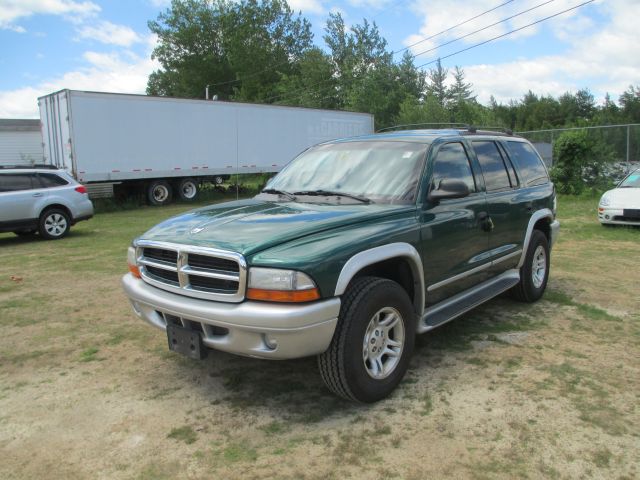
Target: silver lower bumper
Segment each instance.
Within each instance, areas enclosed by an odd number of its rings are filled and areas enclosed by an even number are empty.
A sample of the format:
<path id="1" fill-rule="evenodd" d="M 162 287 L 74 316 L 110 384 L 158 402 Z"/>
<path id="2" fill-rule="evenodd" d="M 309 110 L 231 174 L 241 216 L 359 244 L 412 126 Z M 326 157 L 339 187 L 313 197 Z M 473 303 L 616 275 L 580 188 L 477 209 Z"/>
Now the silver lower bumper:
<path id="1" fill-rule="evenodd" d="M 555 220 L 551 223 L 550 228 L 551 239 L 550 248 L 553 246 L 557 239 L 559 233 L 560 227 L 560 222 L 557 220 Z"/>
<path id="2" fill-rule="evenodd" d="M 247 301 L 240 303 L 215 302 L 177 295 L 151 286 L 127 273 L 122 280 L 124 291 L 129 298 L 135 313 L 150 324 L 164 330 L 166 326 L 166 315 L 204 324 L 203 343 L 208 347 L 237 354 L 268 359 L 287 359 L 304 357 L 321 353 L 327 349 L 334 332 L 340 308 L 340 299 L 336 297 L 326 300 L 301 305 L 281 304 Z M 216 334 L 220 329 L 205 328 L 208 326 L 224 328 L 224 334 Z"/>

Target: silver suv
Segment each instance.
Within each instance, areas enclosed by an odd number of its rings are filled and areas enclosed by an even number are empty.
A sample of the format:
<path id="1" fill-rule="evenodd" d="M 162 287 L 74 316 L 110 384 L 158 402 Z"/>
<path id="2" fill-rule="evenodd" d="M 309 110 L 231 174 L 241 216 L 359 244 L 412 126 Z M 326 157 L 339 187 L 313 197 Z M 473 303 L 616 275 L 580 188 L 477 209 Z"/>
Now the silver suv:
<path id="1" fill-rule="evenodd" d="M 67 234 L 71 226 L 82 220 L 86 220 L 92 217 L 94 212 L 92 203 L 89 199 L 86 187 L 80 184 L 64 171 L 50 168 L 15 168 L 0 167 L 0 232 L 12 231 L 18 235 L 30 235 L 38 232 L 45 239 L 59 239 Z"/>

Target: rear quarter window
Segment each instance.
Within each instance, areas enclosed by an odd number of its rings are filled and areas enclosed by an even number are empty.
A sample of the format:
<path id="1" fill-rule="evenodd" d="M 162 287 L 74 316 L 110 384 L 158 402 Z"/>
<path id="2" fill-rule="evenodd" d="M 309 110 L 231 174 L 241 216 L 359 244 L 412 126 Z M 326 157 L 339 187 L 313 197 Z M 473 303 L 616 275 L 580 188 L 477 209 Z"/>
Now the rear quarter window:
<path id="1" fill-rule="evenodd" d="M 70 184 L 69 182 L 61 177 L 55 174 L 44 173 L 40 173 L 38 176 L 43 188 L 49 188 L 62 186 Z"/>
<path id="2" fill-rule="evenodd" d="M 535 150 L 530 144 L 523 142 L 508 141 L 507 144 L 511 156 L 518 168 L 521 176 L 528 185 L 541 185 L 549 182 L 549 178 L 545 167 L 541 159 Z"/>

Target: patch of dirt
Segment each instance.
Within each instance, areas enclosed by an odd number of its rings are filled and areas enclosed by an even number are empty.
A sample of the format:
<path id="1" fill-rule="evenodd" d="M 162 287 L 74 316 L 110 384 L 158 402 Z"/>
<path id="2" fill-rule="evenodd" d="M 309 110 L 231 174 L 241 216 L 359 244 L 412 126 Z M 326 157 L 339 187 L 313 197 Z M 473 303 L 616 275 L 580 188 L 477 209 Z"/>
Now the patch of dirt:
<path id="1" fill-rule="evenodd" d="M 266 362 L 214 352 L 200 363 L 168 353 L 163 333 L 148 326 L 133 315 L 120 289 L 118 274 L 78 275 L 71 271 L 30 271 L 23 275 L 32 287 L 0 293 L 0 302 L 26 301 L 4 311 L 2 322 L 0 377 L 0 478 L 226 478 L 230 479 L 455 478 L 639 478 L 640 419 L 637 405 L 640 388 L 640 305 L 637 295 L 640 271 L 627 268 L 621 256 L 581 259 L 576 251 L 589 245 L 561 241 L 554 251 L 551 288 L 572 298 L 572 305 L 544 301 L 526 306 L 502 297 L 419 339 L 411 367 L 403 384 L 391 398 L 373 405 L 354 405 L 331 396 L 323 387 L 313 360 Z M 608 311 L 614 318 L 591 313 L 590 307 Z"/>

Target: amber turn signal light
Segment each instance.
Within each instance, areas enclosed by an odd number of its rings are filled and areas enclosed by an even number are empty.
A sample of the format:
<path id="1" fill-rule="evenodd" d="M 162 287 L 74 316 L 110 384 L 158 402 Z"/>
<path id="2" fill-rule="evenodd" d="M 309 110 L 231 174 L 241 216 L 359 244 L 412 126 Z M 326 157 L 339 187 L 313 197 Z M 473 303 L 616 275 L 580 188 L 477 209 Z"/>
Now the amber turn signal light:
<path id="1" fill-rule="evenodd" d="M 129 271 L 133 276 L 137 278 L 141 278 L 141 275 L 139 270 L 137 266 L 129 264 L 128 266 L 129 270 Z"/>
<path id="2" fill-rule="evenodd" d="M 273 302 L 294 303 L 309 302 L 319 299 L 320 295 L 318 289 L 314 288 L 303 290 L 288 291 L 256 289 L 257 288 L 249 288 L 246 295 L 247 299 Z"/>

